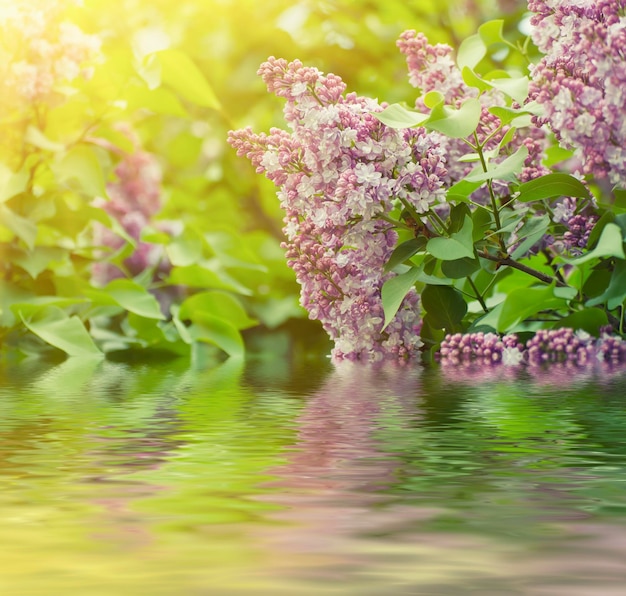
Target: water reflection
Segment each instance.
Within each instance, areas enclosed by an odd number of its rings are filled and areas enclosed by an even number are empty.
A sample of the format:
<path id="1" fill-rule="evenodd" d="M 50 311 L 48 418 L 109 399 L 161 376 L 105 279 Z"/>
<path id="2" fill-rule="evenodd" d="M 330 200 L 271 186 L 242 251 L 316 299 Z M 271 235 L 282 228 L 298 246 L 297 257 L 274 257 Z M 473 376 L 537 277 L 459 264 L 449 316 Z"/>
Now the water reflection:
<path id="1" fill-rule="evenodd" d="M 0 542 L 10 546 L 0 559 L 0 586 L 10 594 L 243 594 L 379 594 L 386 590 L 410 594 L 602 594 L 619 593 L 626 581 L 626 377 L 623 372 L 602 370 L 507 371 L 508 377 L 469 370 L 345 364 L 332 368 L 323 358 L 271 377 L 272 362 L 264 358 L 248 365 L 233 360 L 209 369 L 195 369 L 186 362 L 136 365 L 71 359 L 54 367 L 29 362 L 0 369 Z"/>

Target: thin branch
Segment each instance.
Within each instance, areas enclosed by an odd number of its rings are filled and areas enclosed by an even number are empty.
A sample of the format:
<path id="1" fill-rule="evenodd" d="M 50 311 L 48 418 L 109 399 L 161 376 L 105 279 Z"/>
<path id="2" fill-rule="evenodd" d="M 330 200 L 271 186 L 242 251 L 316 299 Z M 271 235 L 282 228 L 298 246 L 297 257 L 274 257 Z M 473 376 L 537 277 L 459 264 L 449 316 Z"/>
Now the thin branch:
<path id="1" fill-rule="evenodd" d="M 509 257 L 502 257 L 488 253 L 489 252 L 482 250 L 484 251 L 477 251 L 478 256 L 497 263 L 500 265 L 508 266 L 519 270 L 532 276 L 549 285 L 553 283 L 560 287 L 568 287 L 567 284 L 553 277 L 522 264 Z"/>
<path id="2" fill-rule="evenodd" d="M 481 307 L 485 313 L 489 312 L 488 308 L 481 294 L 473 281 L 470 276 L 466 278 L 475 294 L 475 298 L 477 299 L 481 306 Z"/>

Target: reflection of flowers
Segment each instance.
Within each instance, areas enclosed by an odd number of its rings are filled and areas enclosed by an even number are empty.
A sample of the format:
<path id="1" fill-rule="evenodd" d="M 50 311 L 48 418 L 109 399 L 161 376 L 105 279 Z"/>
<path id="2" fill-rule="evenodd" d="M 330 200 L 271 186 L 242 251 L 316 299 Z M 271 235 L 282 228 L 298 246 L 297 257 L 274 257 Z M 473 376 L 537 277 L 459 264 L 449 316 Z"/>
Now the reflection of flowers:
<path id="1" fill-rule="evenodd" d="M 271 493 L 271 501 L 286 507 L 273 516 L 283 521 L 295 522 L 301 525 L 298 532 L 279 533 L 274 537 L 290 540 L 296 535 L 299 543 L 289 545 L 297 550 L 323 550 L 338 539 L 352 537 L 354 533 L 406 520 L 406 511 L 387 510 L 376 513 L 371 507 L 372 503 L 387 500 L 384 490 L 396 482 L 395 472 L 403 463 L 396 454 L 385 452 L 376 434 L 390 424 L 402 426 L 409 420 L 414 421 L 419 417 L 416 401 L 420 386 L 420 368 L 393 363 L 375 366 L 345 361 L 338 363 L 322 387 L 308 399 L 297 424 L 297 442 L 287 454 L 287 463 L 270 471 L 275 478 L 268 486 L 278 488 L 280 493 Z M 409 513 L 412 518 L 428 515 L 429 511 L 417 509 Z"/>
<path id="2" fill-rule="evenodd" d="M 67 21 L 59 21 L 59 16 L 68 4 L 68 0 L 49 0 L 44 3 L 31 0 L 13 0 L 8 3 L 0 1 L 0 48 L 8 53 L 8 60 L 3 60 L 6 66 L 0 66 L 0 73 L 6 90 L 13 91 L 21 100 L 32 101 L 41 100 L 53 90 L 57 83 L 69 83 L 81 75 L 88 76 L 90 72 L 88 65 L 98 59 L 101 42 L 97 36 L 85 34 L 77 25 Z"/>

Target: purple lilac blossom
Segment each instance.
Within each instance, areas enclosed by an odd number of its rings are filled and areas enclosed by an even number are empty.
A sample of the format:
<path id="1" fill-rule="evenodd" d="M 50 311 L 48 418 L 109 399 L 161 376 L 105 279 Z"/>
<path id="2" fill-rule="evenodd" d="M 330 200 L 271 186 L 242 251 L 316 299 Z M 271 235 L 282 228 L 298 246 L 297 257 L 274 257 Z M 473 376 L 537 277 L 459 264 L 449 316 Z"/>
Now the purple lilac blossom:
<path id="1" fill-rule="evenodd" d="M 453 49 L 445 44 L 431 45 L 424 34 L 413 30 L 403 32 L 397 42 L 398 49 L 406 56 L 410 84 L 419 89 L 422 94 L 416 101 L 416 107 L 421 111 L 425 111 L 422 96 L 432 91 L 437 91 L 443 95 L 447 104 L 459 107 L 464 100 L 478 95 L 478 90 L 467 85 L 464 81 L 460 70 L 452 57 Z M 515 152 L 523 143 L 527 148 L 529 153 L 520 176 L 520 181 L 525 182 L 550 172 L 540 163 L 547 145 L 544 131 L 535 127 L 529 127 L 524 129 L 519 129 L 514 139 L 508 146 L 508 152 Z M 505 105 L 504 95 L 499 90 L 491 89 L 480 95 L 482 110 L 480 121 L 476 132 L 481 143 L 490 138 L 485 147 L 485 151 L 496 149 L 510 128 L 507 124 L 494 134 L 500 123 L 499 119 L 489 111 L 490 107 Z M 466 176 L 474 166 L 458 160 L 468 152 L 468 147 L 462 140 L 445 138 L 442 142 L 446 146 L 448 159 L 448 184 L 453 184 Z M 495 190 L 502 195 L 509 195 L 507 183 L 495 181 Z M 473 197 L 476 200 L 486 199 L 486 188 L 477 190 Z M 497 161 L 503 160 L 507 156 L 504 151 Z"/>
<path id="2" fill-rule="evenodd" d="M 397 199 L 404 199 L 420 214 L 445 201 L 444 180 L 446 176 L 445 161 L 439 135 L 433 135 L 421 129 L 397 130 L 385 126 L 372 114 L 383 109 L 375 100 L 344 93 L 347 87 L 339 77 L 305 66 L 298 60 L 291 62 L 271 57 L 258 70 L 269 91 L 287 100 L 283 113 L 292 132 L 274 128 L 267 134 L 256 134 L 249 128 L 230 132 L 229 141 L 240 156 L 247 156 L 259 173 L 263 173 L 278 186 L 278 197 L 285 212 L 284 225 L 286 257 L 301 287 L 301 302 L 311 318 L 319 320 L 334 343 L 332 358 L 373 361 L 416 356 L 421 345 L 419 298 L 414 290 L 409 291 L 394 318 L 385 329 L 381 292 L 382 284 L 396 274 L 383 272 L 384 266 L 395 246 L 398 235 L 384 219 Z"/>
<path id="3" fill-rule="evenodd" d="M 573 149 L 581 164 L 581 173 L 594 175 L 598 180 L 608 179 L 612 185 L 625 186 L 626 180 L 626 0 L 566 0 L 529 0 L 528 7 L 534 14 L 531 20 L 533 41 L 545 55 L 532 71 L 530 97 L 543 107 L 543 115 L 535 119 L 538 125 L 547 124 L 562 146 Z"/>
<path id="4" fill-rule="evenodd" d="M 443 94 L 446 103 L 458 106 L 468 97 L 475 97 L 478 91 L 464 82 L 461 72 L 453 60 L 453 48 L 444 44 L 431 45 L 424 34 L 409 30 L 403 33 L 397 43 L 400 50 L 406 57 L 410 83 L 424 94 L 435 90 Z M 552 201 L 553 221 L 562 223 L 566 229 L 563 237 L 545 237 L 530 253 L 547 247 L 558 253 L 579 254 L 581 248 L 585 247 L 590 231 L 598 218 L 587 213 L 576 215 L 577 201 L 569 197 Z M 549 169 L 541 164 L 547 147 L 546 133 L 541 127 L 531 126 L 519 130 L 509 146 L 510 151 L 515 151 L 523 144 L 529 152 L 518 181 L 525 182 L 549 173 Z M 462 140 L 445 138 L 441 142 L 447 149 L 448 184 L 453 184 L 466 176 L 472 169 L 472 165 L 459 161 L 459 157 L 467 153 L 467 146 Z M 483 106 L 477 134 L 481 142 L 491 135 L 499 125 L 499 119 L 488 111 L 490 107 L 504 105 L 504 97 L 500 91 L 492 89 L 479 96 Z M 489 150 L 496 148 L 510 127 L 505 125 L 500 132 L 494 135 L 484 149 Z M 509 185 L 505 182 L 495 180 L 492 186 L 499 196 L 509 196 Z M 489 196 L 484 186 L 473 193 L 472 199 L 477 202 L 485 202 Z M 421 97 L 416 100 L 416 108 L 426 111 Z"/>
<path id="5" fill-rule="evenodd" d="M 598 362 L 613 364 L 626 362 L 626 340 L 603 331 L 598 339 L 581 330 L 575 331 L 569 327 L 560 329 L 539 330 L 524 344 L 519 342 L 517 335 L 513 334 L 505 335 L 501 337 L 494 333 L 447 334 L 441 345 L 438 355 L 440 362 L 445 365 L 475 364 L 486 365 L 495 365 L 500 364 L 511 365 L 526 364 L 532 366 L 540 366 L 545 364 L 564 363 L 574 366 L 584 366 Z"/>
<path id="6" fill-rule="evenodd" d="M 464 334 L 459 333 L 447 334 L 442 343 L 438 353 L 442 362 L 448 364 L 459 364 L 464 362 L 477 361 L 486 364 L 498 363 L 511 364 L 518 364 L 521 360 L 523 346 L 515 334 L 506 335 L 501 337 L 494 333 L 475 332 Z"/>
<path id="7" fill-rule="evenodd" d="M 125 155 L 114 170 L 118 180 L 107 185 L 109 200 L 98 198 L 94 199 L 94 205 L 103 209 L 120 224 L 123 229 L 136 243 L 133 253 L 124 260 L 124 267 L 129 275 L 134 276 L 149 268 L 156 268 L 159 274 L 166 274 L 171 267 L 165 256 L 162 246 L 140 241 L 142 230 L 150 224 L 167 233 L 175 232 L 169 222 L 152 222 L 151 220 L 162 208 L 161 187 L 161 170 L 154 156 L 137 148 L 134 153 Z M 99 285 L 104 285 L 113 279 L 125 277 L 125 273 L 113 264 L 106 261 L 101 261 L 94 264 L 92 275 L 94 281 Z M 126 242 L 123 238 L 104 226 L 97 224 L 94 234 L 95 244 L 116 250 L 122 248 Z"/>

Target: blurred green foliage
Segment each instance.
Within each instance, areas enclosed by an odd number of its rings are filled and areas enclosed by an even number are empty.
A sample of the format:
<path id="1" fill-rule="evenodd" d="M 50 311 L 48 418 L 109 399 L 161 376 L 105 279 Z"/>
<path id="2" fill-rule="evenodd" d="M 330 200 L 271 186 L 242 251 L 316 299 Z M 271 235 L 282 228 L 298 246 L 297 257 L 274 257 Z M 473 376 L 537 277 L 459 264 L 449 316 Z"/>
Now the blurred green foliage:
<path id="1" fill-rule="evenodd" d="M 298 304 L 298 288 L 280 250 L 281 215 L 273 186 L 259 176 L 225 144 L 227 130 L 248 125 L 262 131 L 280 123 L 282 106 L 267 94 L 255 71 L 269 55 L 295 59 L 342 76 L 351 91 L 391 101 L 411 100 L 404 60 L 394 46 L 399 34 L 408 27 L 424 31 L 434 41 L 457 43 L 486 19 L 504 14 L 509 30 L 519 21 L 524 2 L 390 0 L 384 3 L 362 0 L 320 1 L 193 0 L 86 0 L 83 7 L 47 4 L 50 32 L 65 19 L 102 40 L 101 57 L 89 65 L 94 75 L 57 81 L 49 93 L 27 101 L 7 88 L 6 76 L 0 106 L 0 336 L 1 346 L 27 354 L 56 353 L 101 355 L 120 350 L 147 349 L 179 354 L 194 353 L 200 343 L 232 356 L 242 356 L 247 342 L 268 349 L 268 343 L 254 340 L 254 330 L 288 329 L 307 316 Z M 156 158 L 162 174 L 162 208 L 135 237 L 94 198 L 110 199 L 111 185 L 119 182 L 118 168 L 125 158 L 140 150 Z M 10 73 L 21 53 L 29 59 L 28 31 L 6 33 L 0 45 L 2 73 Z M 143 246 L 159 248 L 160 260 L 136 272 L 127 265 Z M 99 262 L 116 266 L 119 277 L 107 285 L 92 278 L 93 266 Z M 111 230 L 120 242 L 107 250 L 93 238 L 97 225 Z M 295 327 L 309 335 L 318 328 L 301 322 Z"/>

